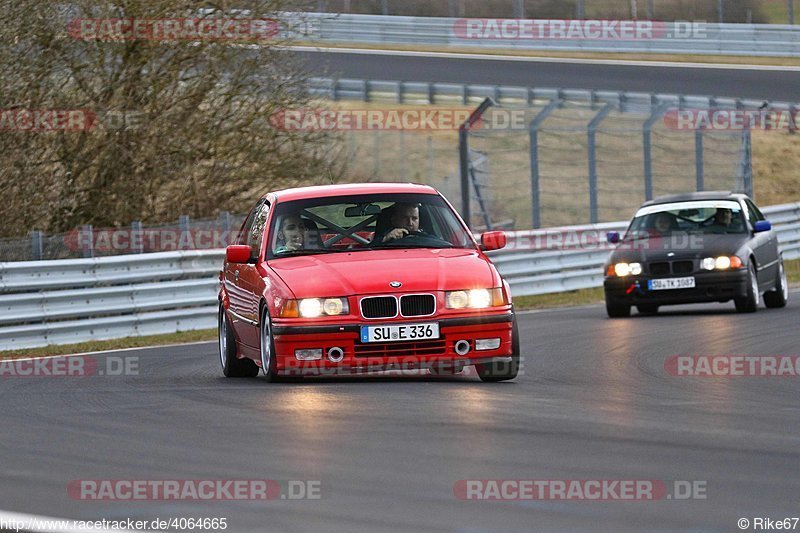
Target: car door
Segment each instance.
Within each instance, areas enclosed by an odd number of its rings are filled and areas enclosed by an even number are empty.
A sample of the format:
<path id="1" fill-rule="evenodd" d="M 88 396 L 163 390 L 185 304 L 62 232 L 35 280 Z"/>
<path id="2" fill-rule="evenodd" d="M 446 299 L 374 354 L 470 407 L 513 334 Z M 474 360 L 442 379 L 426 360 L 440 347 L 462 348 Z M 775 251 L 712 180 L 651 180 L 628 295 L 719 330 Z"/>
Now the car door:
<path id="1" fill-rule="evenodd" d="M 758 265 L 758 274 L 759 284 L 763 286 L 772 282 L 777 274 L 778 248 L 777 238 L 774 231 L 757 233 L 752 234 L 752 247 L 754 251 Z M 756 222 L 767 220 L 761 212 L 750 199 L 745 199 L 746 211 L 751 233 L 753 230 Z"/>
<path id="2" fill-rule="evenodd" d="M 246 345 L 257 348 L 260 342 L 259 319 L 259 305 L 264 283 L 256 265 L 260 260 L 261 248 L 270 211 L 270 205 L 268 201 L 264 200 L 256 207 L 253 223 L 244 237 L 244 244 L 251 247 L 251 261 L 246 264 L 237 265 L 239 274 L 236 278 L 237 287 L 242 297 L 241 315 L 244 320 L 240 332 L 240 340 Z"/>
<path id="3" fill-rule="evenodd" d="M 244 342 L 243 336 L 248 334 L 246 317 L 249 307 L 249 299 L 241 287 L 240 279 L 243 264 L 234 263 L 226 263 L 223 273 L 223 281 L 229 301 L 229 319 L 238 342 Z M 247 244 L 247 237 L 251 232 L 257 214 L 265 202 L 261 200 L 251 211 L 243 224 L 237 237 L 235 243 L 240 245 Z"/>

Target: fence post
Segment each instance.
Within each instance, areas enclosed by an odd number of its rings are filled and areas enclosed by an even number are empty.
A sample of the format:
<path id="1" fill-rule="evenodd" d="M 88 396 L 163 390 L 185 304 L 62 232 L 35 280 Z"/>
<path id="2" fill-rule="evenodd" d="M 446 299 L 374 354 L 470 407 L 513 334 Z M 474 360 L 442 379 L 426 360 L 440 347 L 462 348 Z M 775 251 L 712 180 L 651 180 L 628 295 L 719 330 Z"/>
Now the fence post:
<path id="1" fill-rule="evenodd" d="M 601 109 L 588 125 L 588 154 L 590 209 L 590 223 L 595 224 L 599 221 L 598 204 L 597 168 L 596 149 L 596 133 L 599 126 L 603 119 L 612 111 L 614 104 L 609 102 Z"/>
<path id="2" fill-rule="evenodd" d="M 653 109 L 649 118 L 644 122 L 643 129 L 644 172 L 644 180 L 645 200 L 653 200 L 653 184 L 652 161 L 652 147 L 651 140 L 652 128 L 655 124 L 665 113 L 667 108 L 664 104 Z"/>
<path id="3" fill-rule="evenodd" d="M 537 229 L 541 227 L 540 175 L 539 170 L 538 139 L 538 131 L 542 124 L 553 111 L 559 107 L 561 103 L 560 98 L 556 97 L 529 123 L 530 155 L 531 189 L 532 213 L 532 228 Z"/>
<path id="4" fill-rule="evenodd" d="M 144 237 L 142 229 L 142 225 L 141 221 L 133 221 L 131 224 L 131 244 L 132 252 L 138 254 L 143 253 L 144 249 Z"/>
<path id="5" fill-rule="evenodd" d="M 704 178 L 704 159 L 703 136 L 703 128 L 698 128 L 695 132 L 695 156 L 696 178 L 696 191 L 705 191 Z"/>
<path id="6" fill-rule="evenodd" d="M 223 244 L 226 246 L 234 244 L 234 240 L 231 234 L 231 214 L 227 211 L 222 211 L 219 216 L 223 232 Z"/>
<path id="7" fill-rule="evenodd" d="M 749 121 L 745 121 L 744 127 L 741 135 L 740 156 L 737 172 L 737 181 L 740 181 L 743 191 L 753 199 L 752 152 L 751 133 Z"/>
<path id="8" fill-rule="evenodd" d="M 373 175 L 377 177 L 381 172 L 381 162 L 380 145 L 381 147 L 380 138 L 381 132 L 376 130 L 373 134 Z"/>
<path id="9" fill-rule="evenodd" d="M 525 11 L 524 0 L 513 0 L 513 8 L 514 18 L 521 19 L 525 19 Z"/>
<path id="10" fill-rule="evenodd" d="M 82 228 L 82 240 L 83 256 L 86 258 L 94 257 L 93 234 L 93 230 L 92 225 L 84 225 Z"/>
<path id="11" fill-rule="evenodd" d="M 579 19 L 584 19 L 585 17 L 585 0 L 577 0 L 576 7 L 576 18 Z"/>
<path id="12" fill-rule="evenodd" d="M 43 260 L 43 245 L 42 232 L 34 229 L 31 233 L 31 256 L 32 260 Z"/>
<path id="13" fill-rule="evenodd" d="M 179 250 L 186 249 L 184 246 L 185 243 L 189 242 L 189 231 L 190 219 L 188 215 L 181 215 L 179 218 L 179 228 L 180 234 L 176 248 Z"/>
<path id="14" fill-rule="evenodd" d="M 487 109 L 496 104 L 492 99 L 486 98 L 471 114 L 469 118 L 459 127 L 459 164 L 461 188 L 462 218 L 470 229 L 471 227 L 471 210 L 469 181 L 470 177 L 469 142 L 469 131 L 472 125 L 480 119 Z"/>

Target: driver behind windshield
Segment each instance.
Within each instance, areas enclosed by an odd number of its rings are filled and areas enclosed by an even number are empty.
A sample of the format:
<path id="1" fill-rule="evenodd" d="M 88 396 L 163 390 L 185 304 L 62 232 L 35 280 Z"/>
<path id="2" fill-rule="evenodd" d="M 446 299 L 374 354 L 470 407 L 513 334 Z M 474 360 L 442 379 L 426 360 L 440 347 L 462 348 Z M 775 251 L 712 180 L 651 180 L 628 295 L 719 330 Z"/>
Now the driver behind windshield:
<path id="1" fill-rule="evenodd" d="M 278 234 L 278 245 L 274 253 L 278 254 L 300 250 L 304 248 L 305 227 L 301 219 L 298 215 L 294 214 L 283 217 Z"/>
<path id="2" fill-rule="evenodd" d="M 390 225 L 391 229 L 384 235 L 381 242 L 384 243 L 401 239 L 407 236 L 411 233 L 420 233 L 420 225 L 419 204 L 397 203 L 390 210 Z"/>
<path id="3" fill-rule="evenodd" d="M 733 215 L 730 209 L 723 208 L 719 208 L 716 212 L 714 219 L 713 227 L 724 229 L 728 229 L 731 225 L 733 219 Z"/>

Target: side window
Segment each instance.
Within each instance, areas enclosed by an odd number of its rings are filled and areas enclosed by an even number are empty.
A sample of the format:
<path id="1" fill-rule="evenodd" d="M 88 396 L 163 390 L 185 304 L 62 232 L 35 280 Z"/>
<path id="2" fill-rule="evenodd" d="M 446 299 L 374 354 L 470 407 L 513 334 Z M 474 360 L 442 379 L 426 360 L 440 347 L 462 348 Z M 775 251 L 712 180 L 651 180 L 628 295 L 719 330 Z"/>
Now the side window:
<path id="1" fill-rule="evenodd" d="M 247 237 L 251 231 L 256 214 L 260 209 L 263 204 L 264 200 L 260 200 L 256 205 L 250 212 L 248 216 L 245 220 L 239 232 L 235 241 L 236 245 L 242 245 L 247 244 Z"/>
<path id="2" fill-rule="evenodd" d="M 748 214 L 750 219 L 751 224 L 755 224 L 755 222 L 765 220 L 764 216 L 761 212 L 750 200 L 746 200 L 745 202 L 748 210 Z"/>
<path id="3" fill-rule="evenodd" d="M 254 210 L 254 218 L 253 223 L 246 235 L 246 244 L 251 247 L 251 257 L 255 258 L 259 255 L 264 234 L 264 232 L 270 209 L 270 205 L 266 202 L 264 202 Z"/>

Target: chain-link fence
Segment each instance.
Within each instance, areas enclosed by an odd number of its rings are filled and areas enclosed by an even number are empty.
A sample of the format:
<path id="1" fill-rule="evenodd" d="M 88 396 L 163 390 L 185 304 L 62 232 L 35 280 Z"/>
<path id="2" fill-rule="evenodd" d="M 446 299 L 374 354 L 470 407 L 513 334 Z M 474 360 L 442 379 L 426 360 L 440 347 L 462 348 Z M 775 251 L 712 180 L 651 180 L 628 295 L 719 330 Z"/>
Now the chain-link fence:
<path id="1" fill-rule="evenodd" d="M 689 2 L 682 0 L 445 0 L 436 2 L 409 0 L 308 0 L 300 3 L 300 8 L 319 12 L 419 16 L 462 17 L 543 18 L 559 19 L 564 18 L 646 19 L 671 21 L 678 20 L 701 20 L 732 23 L 781 23 L 794 24 L 795 0 L 697 0 Z"/>
<path id="2" fill-rule="evenodd" d="M 632 210 L 646 200 L 664 194 L 700 190 L 734 190 L 752 194 L 752 169 L 749 131 L 676 130 L 662 102 L 636 103 L 613 97 L 600 101 L 573 98 L 563 93 L 550 100 L 535 101 L 531 107 L 493 106 L 483 116 L 482 127 L 472 128 L 467 136 L 469 157 L 466 181 L 470 183 L 470 219 L 473 224 L 510 226 L 519 229 L 616 221 L 629 218 Z"/>

